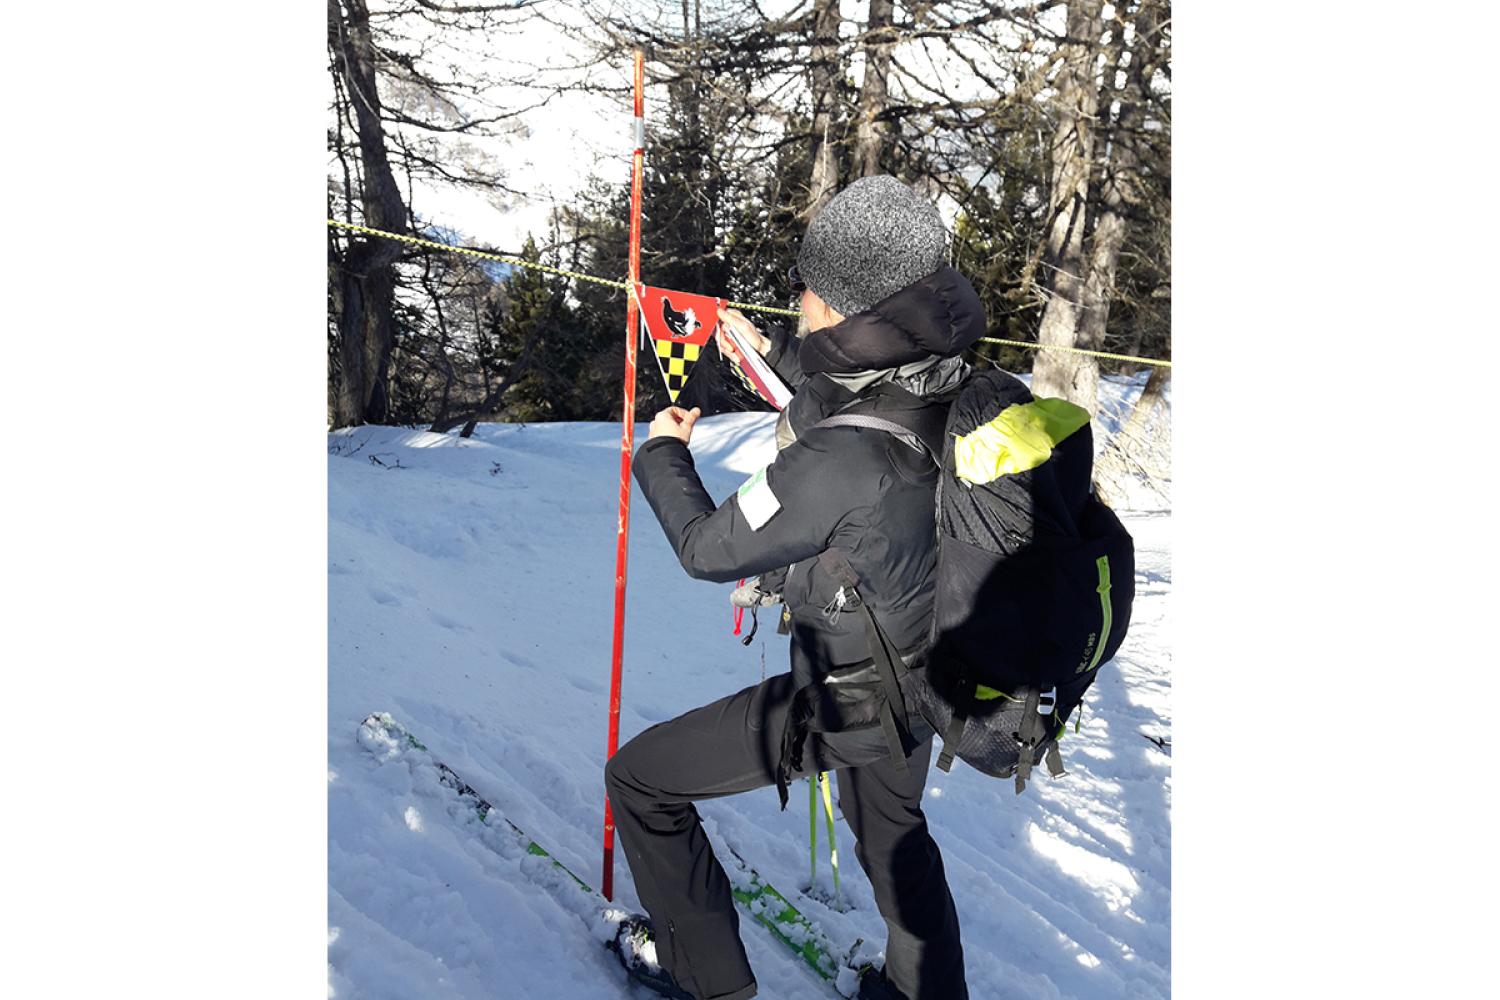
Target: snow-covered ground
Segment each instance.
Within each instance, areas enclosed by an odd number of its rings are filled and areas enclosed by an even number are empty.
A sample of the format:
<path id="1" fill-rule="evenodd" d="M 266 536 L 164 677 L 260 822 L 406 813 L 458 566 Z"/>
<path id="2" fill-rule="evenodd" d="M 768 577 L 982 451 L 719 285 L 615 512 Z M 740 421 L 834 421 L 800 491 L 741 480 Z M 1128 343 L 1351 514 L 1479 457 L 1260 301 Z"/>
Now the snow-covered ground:
<path id="1" fill-rule="evenodd" d="M 356 742 L 359 723 L 371 712 L 388 710 L 503 813 L 594 886 L 599 879 L 619 455 L 617 424 L 482 425 L 471 440 L 397 428 L 366 427 L 329 437 L 329 987 L 332 997 L 592 1000 L 638 996 L 569 894 L 537 886 L 537 860 L 496 832 L 478 828 L 426 770 L 380 761 Z M 1170 754 L 1147 738 L 1170 737 L 1170 514 L 1127 514 L 1138 549 L 1138 593 L 1129 640 L 1087 696 L 1082 731 L 1062 741 L 1069 774 L 1056 782 L 1040 776 L 1023 795 L 962 765 L 930 775 L 924 807 L 942 851 L 962 924 L 973 998 L 1164 997 L 1170 993 Z M 730 635 L 729 589 L 688 579 L 638 493 L 632 514 L 621 738 L 786 668 L 785 638 L 764 627 L 748 649 Z M 770 788 L 698 807 L 716 844 L 730 843 L 779 888 L 790 893 L 808 881 L 806 793 L 794 794 L 784 814 Z M 723 497 L 775 453 L 769 415 L 739 414 L 704 420 L 692 447 L 710 493 Z M 885 940 L 869 885 L 854 861 L 849 831 L 839 824 L 843 890 L 853 908 L 842 914 L 810 897 L 795 901 L 838 942 Z M 834 993 L 758 925 L 741 922 L 763 998 L 825 1000 Z M 637 904 L 627 865 L 619 858 L 616 902 Z M 1116 383 L 1101 389 L 1116 411 L 1139 386 Z"/>

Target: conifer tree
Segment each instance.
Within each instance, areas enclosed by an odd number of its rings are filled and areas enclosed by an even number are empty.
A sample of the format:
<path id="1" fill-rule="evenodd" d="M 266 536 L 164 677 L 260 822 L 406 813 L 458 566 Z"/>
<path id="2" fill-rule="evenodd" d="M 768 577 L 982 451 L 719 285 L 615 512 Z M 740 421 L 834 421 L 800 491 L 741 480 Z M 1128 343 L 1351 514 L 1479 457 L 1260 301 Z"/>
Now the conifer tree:
<path id="1" fill-rule="evenodd" d="M 504 285 L 504 302 L 494 318 L 495 361 L 515 377 L 503 402 L 503 412 L 509 419 L 522 422 L 553 419 L 555 393 L 548 384 L 556 380 L 558 364 L 569 352 L 553 329 L 559 316 L 562 293 L 562 280 L 539 270 L 517 267 L 512 270 Z M 529 234 L 519 256 L 527 262 L 542 263 L 542 255 L 533 236 Z"/>

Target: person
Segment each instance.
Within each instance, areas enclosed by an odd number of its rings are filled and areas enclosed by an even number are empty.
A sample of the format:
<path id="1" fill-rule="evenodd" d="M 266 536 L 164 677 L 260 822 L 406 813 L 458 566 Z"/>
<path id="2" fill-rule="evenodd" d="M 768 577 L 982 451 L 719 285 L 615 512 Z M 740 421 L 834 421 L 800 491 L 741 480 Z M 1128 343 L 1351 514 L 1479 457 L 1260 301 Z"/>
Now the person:
<path id="1" fill-rule="evenodd" d="M 901 720 L 896 750 L 875 715 L 857 706 L 880 687 L 868 682 L 875 662 L 865 616 L 850 610 L 863 600 L 883 637 L 907 665 L 921 656 L 928 634 L 934 598 L 936 469 L 927 449 L 939 455 L 947 402 L 968 369 L 959 355 L 985 331 L 983 310 L 971 283 L 947 264 L 947 234 L 935 205 L 889 175 L 855 180 L 811 220 L 791 273 L 809 333 L 800 339 L 777 329 L 762 332 L 734 309 L 720 313 L 796 392 L 778 419 L 776 459 L 717 506 L 701 484 L 688 446 L 699 411 L 670 407 L 657 415 L 633 460 L 634 475 L 688 574 L 719 583 L 762 574 L 762 587 L 780 592 L 783 628 L 790 631 L 790 670 L 642 732 L 614 754 L 604 770 L 616 828 L 650 925 L 629 928 L 654 942 L 659 993 L 696 1000 L 743 1000 L 758 990 L 741 941 L 730 882 L 713 854 L 693 802 L 779 784 L 784 808 L 787 781 L 821 771 L 836 771 L 841 806 L 888 932 L 883 970 L 865 970 L 859 996 L 913 1000 L 964 1000 L 967 996 L 959 923 L 940 854 L 920 807 L 934 732 L 917 715 Z M 913 430 L 919 442 L 861 426 L 822 426 L 825 417 L 850 411 L 885 417 Z M 807 724 L 821 696 L 834 690 L 848 726 Z M 857 598 L 826 560 L 835 551 L 858 579 Z M 733 361 L 734 344 L 720 332 L 719 349 Z"/>

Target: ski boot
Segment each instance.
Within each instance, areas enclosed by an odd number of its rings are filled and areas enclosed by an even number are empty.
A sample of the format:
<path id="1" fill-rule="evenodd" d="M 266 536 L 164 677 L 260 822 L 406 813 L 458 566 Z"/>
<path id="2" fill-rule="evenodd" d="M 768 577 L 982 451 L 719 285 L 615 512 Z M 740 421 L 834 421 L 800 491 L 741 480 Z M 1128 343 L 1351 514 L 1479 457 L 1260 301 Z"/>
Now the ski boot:
<path id="1" fill-rule="evenodd" d="M 633 913 L 620 922 L 614 939 L 608 945 L 616 954 L 631 980 L 641 984 L 670 1000 L 697 1000 L 693 996 L 681 988 L 669 972 L 657 963 L 653 929 L 648 917 Z"/>

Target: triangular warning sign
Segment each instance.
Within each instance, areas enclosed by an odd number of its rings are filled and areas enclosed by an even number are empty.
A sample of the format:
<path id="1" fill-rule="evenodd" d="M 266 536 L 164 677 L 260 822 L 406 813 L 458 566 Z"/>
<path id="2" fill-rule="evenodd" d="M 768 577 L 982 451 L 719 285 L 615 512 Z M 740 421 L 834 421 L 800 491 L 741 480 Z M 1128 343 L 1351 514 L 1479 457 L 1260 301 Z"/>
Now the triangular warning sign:
<path id="1" fill-rule="evenodd" d="M 707 343 L 718 327 L 718 310 L 726 304 L 724 299 L 636 284 L 635 289 L 637 302 L 653 345 L 658 364 L 665 380 L 669 399 L 675 403 Z"/>

